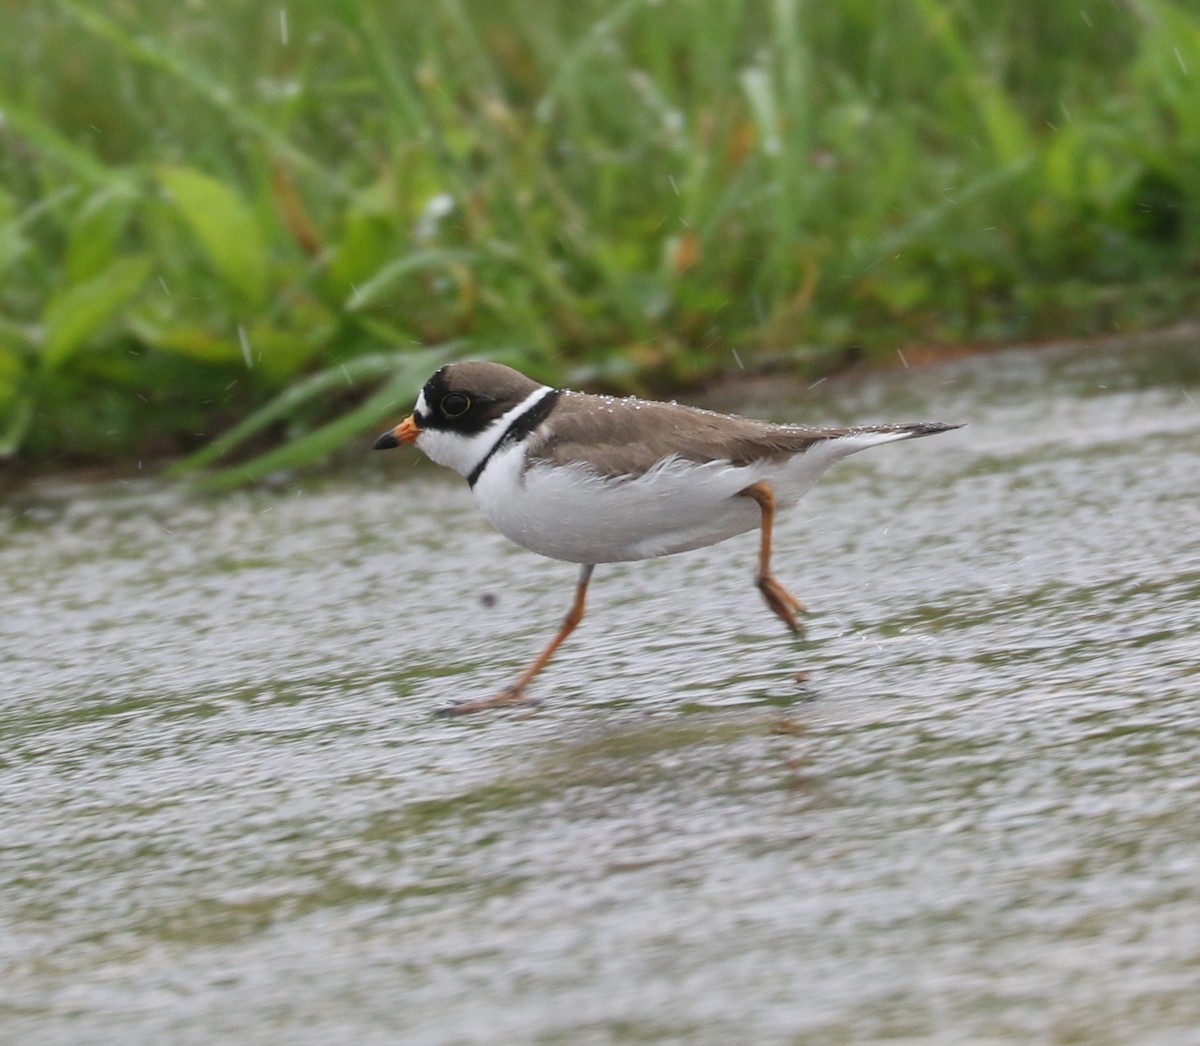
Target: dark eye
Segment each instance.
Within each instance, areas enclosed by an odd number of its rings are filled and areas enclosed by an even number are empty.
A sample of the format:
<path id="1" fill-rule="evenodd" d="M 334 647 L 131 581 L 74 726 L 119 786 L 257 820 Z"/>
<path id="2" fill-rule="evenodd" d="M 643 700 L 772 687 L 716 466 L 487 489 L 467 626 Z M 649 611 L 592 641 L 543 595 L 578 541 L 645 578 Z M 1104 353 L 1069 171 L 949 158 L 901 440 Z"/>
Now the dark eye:
<path id="1" fill-rule="evenodd" d="M 443 397 L 440 406 L 441 413 L 448 418 L 455 418 L 465 414 L 472 404 L 469 397 L 460 393 L 450 393 Z"/>

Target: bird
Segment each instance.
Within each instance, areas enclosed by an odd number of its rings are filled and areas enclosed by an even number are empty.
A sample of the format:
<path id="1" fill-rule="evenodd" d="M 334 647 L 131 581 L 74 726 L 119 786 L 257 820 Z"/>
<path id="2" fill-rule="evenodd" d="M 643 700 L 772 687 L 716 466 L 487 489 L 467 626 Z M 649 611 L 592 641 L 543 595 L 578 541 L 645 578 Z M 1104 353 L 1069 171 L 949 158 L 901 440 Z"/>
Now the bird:
<path id="1" fill-rule="evenodd" d="M 771 570 L 773 524 L 778 511 L 793 506 L 834 462 L 869 447 L 942 433 L 962 425 L 934 422 L 825 427 L 774 423 L 668 402 L 582 393 L 540 383 L 496 361 L 452 362 L 435 371 L 420 391 L 410 416 L 375 439 L 375 450 L 414 445 L 432 460 L 465 478 L 482 513 L 503 536 L 540 555 L 580 565 L 573 601 L 555 637 L 511 685 L 493 696 L 457 702 L 442 710 L 447 714 L 466 714 L 503 706 L 536 704 L 527 688 L 584 618 L 587 590 L 596 565 L 656 558 L 711 545 L 757 528 L 760 536 L 755 583 L 767 606 L 794 635 L 807 608 L 776 579 Z"/>

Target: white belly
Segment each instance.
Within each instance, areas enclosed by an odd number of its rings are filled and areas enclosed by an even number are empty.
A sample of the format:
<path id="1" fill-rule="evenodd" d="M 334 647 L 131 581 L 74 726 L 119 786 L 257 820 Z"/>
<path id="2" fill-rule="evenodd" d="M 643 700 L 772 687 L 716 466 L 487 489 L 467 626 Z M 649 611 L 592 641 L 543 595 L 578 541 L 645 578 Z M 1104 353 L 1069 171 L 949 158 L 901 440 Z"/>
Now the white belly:
<path id="1" fill-rule="evenodd" d="M 600 477 L 585 466 L 536 465 L 525 471 L 523 446 L 519 444 L 495 454 L 473 489 L 484 515 L 502 533 L 520 545 L 545 556 L 570 562 L 595 564 L 651 558 L 710 545 L 760 526 L 761 512 L 755 501 L 737 494 L 759 479 L 771 484 L 781 507 L 795 502 L 839 455 L 805 454 L 780 464 L 760 463 L 740 468 L 717 462 L 699 465 L 670 457 L 642 476 L 612 480 Z"/>

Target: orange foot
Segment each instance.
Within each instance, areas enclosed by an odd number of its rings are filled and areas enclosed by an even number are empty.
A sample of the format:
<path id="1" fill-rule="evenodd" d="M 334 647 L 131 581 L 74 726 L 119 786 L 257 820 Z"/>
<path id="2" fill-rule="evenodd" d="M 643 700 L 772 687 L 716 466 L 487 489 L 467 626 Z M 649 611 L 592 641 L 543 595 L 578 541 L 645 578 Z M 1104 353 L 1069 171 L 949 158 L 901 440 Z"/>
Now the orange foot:
<path id="1" fill-rule="evenodd" d="M 793 634 L 800 634 L 803 630 L 802 624 L 796 620 L 795 613 L 806 614 L 808 609 L 772 576 L 765 573 L 756 579 L 757 585 L 767 605 L 785 624 Z"/>
<path id="2" fill-rule="evenodd" d="M 494 708 L 510 706 L 521 706 L 534 707 L 541 703 L 538 699 L 529 697 L 522 688 L 511 687 L 491 698 L 468 701 L 455 702 L 438 709 L 437 715 L 447 717 L 465 715 Z"/>

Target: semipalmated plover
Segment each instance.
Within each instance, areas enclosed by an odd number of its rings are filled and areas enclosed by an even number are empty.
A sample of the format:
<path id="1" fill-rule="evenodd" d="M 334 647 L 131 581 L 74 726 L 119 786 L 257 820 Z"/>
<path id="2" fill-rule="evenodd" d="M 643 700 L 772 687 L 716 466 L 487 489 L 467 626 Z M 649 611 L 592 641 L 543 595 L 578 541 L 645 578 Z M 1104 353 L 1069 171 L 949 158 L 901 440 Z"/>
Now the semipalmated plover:
<path id="1" fill-rule="evenodd" d="M 784 425 L 717 413 L 672 403 L 584 394 L 542 385 L 504 365 L 476 361 L 444 365 L 424 384 L 411 415 L 375 441 L 376 450 L 415 443 L 429 458 L 466 478 L 484 515 L 505 536 L 536 553 L 581 565 L 573 603 L 553 641 L 511 686 L 494 697 L 457 703 L 445 711 L 460 713 L 527 701 L 526 688 L 583 618 L 587 586 L 596 564 L 646 559 L 707 546 L 758 527 L 761 533 L 756 583 L 766 603 L 794 634 L 801 629 L 795 615 L 806 610 L 770 573 L 771 533 L 776 510 L 794 505 L 833 462 L 868 447 L 943 432 L 960 426 L 936 422 L 834 428 Z"/>

